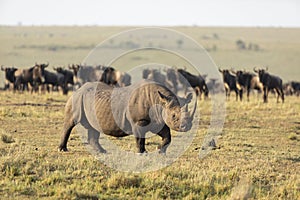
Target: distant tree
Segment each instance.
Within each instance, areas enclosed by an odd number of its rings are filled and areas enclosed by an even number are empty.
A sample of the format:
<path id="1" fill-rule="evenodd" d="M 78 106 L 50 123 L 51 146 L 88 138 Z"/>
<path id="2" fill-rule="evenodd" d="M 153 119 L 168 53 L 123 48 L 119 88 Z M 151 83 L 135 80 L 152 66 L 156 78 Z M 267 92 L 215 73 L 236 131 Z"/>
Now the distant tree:
<path id="1" fill-rule="evenodd" d="M 243 41 L 239 39 L 239 40 L 236 41 L 237 48 L 240 50 L 245 50 L 246 48 L 246 43 Z"/>
<path id="2" fill-rule="evenodd" d="M 179 39 L 175 42 L 177 42 L 178 48 L 181 48 L 183 43 L 183 40 L 181 39 Z"/>
<path id="3" fill-rule="evenodd" d="M 258 44 L 254 44 L 253 47 L 254 52 L 255 51 L 259 51 L 260 49 L 259 45 Z"/>
<path id="4" fill-rule="evenodd" d="M 217 51 L 217 45 L 214 44 L 212 48 L 212 51 Z"/>
<path id="5" fill-rule="evenodd" d="M 213 38 L 217 40 L 219 39 L 219 37 L 217 33 L 213 33 Z"/>

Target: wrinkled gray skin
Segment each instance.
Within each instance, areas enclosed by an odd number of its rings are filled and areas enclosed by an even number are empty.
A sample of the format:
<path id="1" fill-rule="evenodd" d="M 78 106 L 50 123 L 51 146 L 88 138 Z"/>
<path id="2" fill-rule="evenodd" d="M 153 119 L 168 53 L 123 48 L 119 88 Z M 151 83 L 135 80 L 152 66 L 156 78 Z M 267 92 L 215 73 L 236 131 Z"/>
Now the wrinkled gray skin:
<path id="1" fill-rule="evenodd" d="M 145 153 L 145 134 L 149 131 L 158 135 L 162 138 L 162 142 L 158 148 L 160 153 L 165 153 L 167 148 L 171 141 L 170 129 L 181 132 L 185 132 L 191 129 L 193 117 L 195 111 L 195 107 L 192 113 L 188 112 L 188 108 L 187 104 L 191 102 L 192 94 L 187 95 L 187 98 L 182 98 L 176 97 L 169 89 L 150 81 L 145 81 L 126 87 L 118 88 L 114 88 L 103 83 L 97 82 L 85 84 L 71 96 L 66 105 L 65 110 L 64 128 L 59 149 L 61 151 L 68 151 L 67 146 L 68 139 L 73 128 L 79 123 L 83 125 L 88 131 L 88 143 L 96 150 L 103 153 L 107 151 L 98 143 L 100 132 L 115 137 L 123 137 L 131 134 L 135 135 L 138 153 Z"/>

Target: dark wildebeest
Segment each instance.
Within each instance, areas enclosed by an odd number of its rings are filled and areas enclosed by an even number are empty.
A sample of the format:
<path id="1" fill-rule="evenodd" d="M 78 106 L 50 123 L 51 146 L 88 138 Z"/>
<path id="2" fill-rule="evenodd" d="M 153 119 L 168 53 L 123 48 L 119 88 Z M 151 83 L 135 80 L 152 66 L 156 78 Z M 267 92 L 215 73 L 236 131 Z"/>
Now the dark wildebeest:
<path id="1" fill-rule="evenodd" d="M 180 98 L 174 95 L 175 94 L 165 87 L 149 80 L 145 80 L 126 87 L 116 87 L 110 86 L 101 82 L 86 83 L 74 93 L 67 102 L 65 109 L 65 115 L 63 132 L 59 149 L 61 151 L 67 151 L 67 142 L 73 128 L 79 123 L 83 125 L 88 131 L 88 143 L 97 151 L 106 152 L 99 143 L 99 139 L 100 131 L 108 135 L 116 137 L 123 137 L 133 134 L 136 139 L 137 148 L 139 153 L 145 153 L 145 135 L 149 131 L 158 135 L 162 138 L 162 143 L 159 147 L 159 153 L 165 153 L 167 148 L 171 141 L 170 129 L 177 131 L 185 132 L 191 129 L 193 117 L 196 110 L 196 104 L 192 112 L 188 111 L 188 103 L 190 103 L 192 98 L 192 93 L 189 93 L 186 98 Z"/>
<path id="2" fill-rule="evenodd" d="M 56 67 L 58 68 L 52 68 L 56 71 L 64 76 L 63 87 L 63 94 L 66 95 L 67 95 L 69 90 L 68 85 L 69 84 L 74 85 L 74 75 L 72 71 L 68 70 L 65 69 L 61 67 Z"/>
<path id="3" fill-rule="evenodd" d="M 255 89 L 262 93 L 263 89 L 263 85 L 260 81 L 258 76 L 256 74 L 240 70 L 236 71 L 231 70 L 232 73 L 236 75 L 236 79 L 238 84 L 242 87 L 246 89 L 247 95 L 247 99 L 249 102 L 249 97 L 251 89 Z"/>
<path id="4" fill-rule="evenodd" d="M 87 82 L 92 82 L 99 81 L 99 80 L 101 77 L 104 70 L 104 66 L 100 65 L 99 65 L 95 67 L 94 66 L 80 65 L 80 67 L 78 73 L 78 78 L 80 79 L 80 83 L 83 84 Z"/>
<path id="5" fill-rule="evenodd" d="M 55 73 L 45 70 L 44 73 L 44 79 L 43 86 L 46 86 L 47 91 L 50 92 L 50 88 L 49 85 L 53 86 L 52 87 L 52 91 L 54 90 L 58 90 L 58 86 L 59 88 L 60 86 L 63 91 L 65 90 L 65 86 L 64 82 L 65 79 L 63 74 L 59 73 Z"/>
<path id="6" fill-rule="evenodd" d="M 278 95 L 277 96 L 277 102 L 279 102 L 279 97 L 281 97 L 282 101 L 283 104 L 284 100 L 284 95 L 283 90 L 282 79 L 281 78 L 277 76 L 271 75 L 267 72 L 268 68 L 264 69 L 259 69 L 258 71 L 255 67 L 254 70 L 253 68 L 254 72 L 258 73 L 258 74 L 260 81 L 263 85 L 264 97 L 263 95 L 264 103 L 267 103 L 268 101 L 268 95 L 269 91 L 275 89 Z"/>
<path id="7" fill-rule="evenodd" d="M 69 65 L 68 68 L 73 71 L 73 76 L 74 74 L 73 78 L 74 86 L 77 86 L 78 89 L 81 85 L 81 83 L 79 79 L 79 71 L 82 66 L 78 64 L 71 64 L 73 65 Z"/>
<path id="8" fill-rule="evenodd" d="M 99 81 L 107 84 L 110 85 L 122 87 L 129 86 L 131 83 L 131 76 L 128 74 L 124 72 L 119 71 L 112 67 L 108 67 L 102 66 L 103 72 Z"/>
<path id="9" fill-rule="evenodd" d="M 180 82 L 184 85 L 186 84 L 186 80 L 190 85 L 196 92 L 196 93 L 199 97 L 201 99 L 202 92 L 203 94 L 204 92 L 204 97 L 207 98 L 209 93 L 209 91 L 206 84 L 204 79 L 201 75 L 197 76 L 190 73 L 183 69 L 179 69 L 177 70 L 180 76 L 178 78 Z"/>
<path id="10" fill-rule="evenodd" d="M 151 72 L 151 70 L 147 68 L 143 70 L 142 73 L 142 78 L 144 79 L 148 79 L 148 77 Z"/>
<path id="11" fill-rule="evenodd" d="M 300 94 L 300 82 L 292 81 L 290 82 L 286 82 L 288 83 L 283 84 L 283 88 L 285 95 L 292 95 L 296 94 L 294 95 L 299 96 Z"/>
<path id="12" fill-rule="evenodd" d="M 5 81 L 4 90 L 10 89 L 9 88 L 11 83 L 12 84 L 14 85 L 14 89 L 15 87 L 15 73 L 18 69 L 14 67 L 5 67 L 1 66 L 1 70 L 4 71 L 5 75 Z"/>
<path id="13" fill-rule="evenodd" d="M 293 95 L 294 93 L 294 91 L 292 87 L 291 82 L 286 82 L 288 83 L 283 84 L 283 90 L 286 96 Z"/>
<path id="14" fill-rule="evenodd" d="M 38 86 L 42 83 L 44 82 L 44 72 L 46 67 L 48 67 L 49 63 L 45 64 L 37 64 L 37 62 L 34 66 L 28 69 L 20 69 L 16 71 L 15 72 L 15 89 L 18 89 L 24 91 L 26 88 L 28 91 L 28 84 L 30 84 L 32 88 L 31 92 L 36 91 L 38 90 Z"/>
<path id="15" fill-rule="evenodd" d="M 176 69 L 172 68 L 168 68 L 164 71 L 166 71 L 166 75 L 167 81 L 168 81 L 170 86 L 171 86 L 172 90 L 175 94 L 177 94 L 178 88 L 178 71 L 177 73 Z"/>
<path id="16" fill-rule="evenodd" d="M 125 72 L 120 72 L 120 77 L 118 81 L 118 85 L 122 87 L 128 86 L 131 85 L 131 78 L 130 74 L 129 74 Z"/>
<path id="17" fill-rule="evenodd" d="M 117 74 L 117 70 L 116 70 L 112 67 L 104 67 L 104 70 L 99 80 L 99 81 L 104 83 L 108 85 L 120 86 L 118 84 Z"/>
<path id="18" fill-rule="evenodd" d="M 291 84 L 291 86 L 293 90 L 293 94 L 296 94 L 298 97 L 300 94 L 300 82 L 292 81 Z"/>
<path id="19" fill-rule="evenodd" d="M 242 89 L 238 83 L 237 84 L 237 79 L 235 75 L 232 75 L 228 69 L 225 69 L 223 70 L 219 68 L 219 71 L 222 73 L 223 77 L 224 85 L 227 99 L 228 98 L 230 97 L 230 93 L 232 90 L 235 91 L 236 95 L 236 99 L 237 101 L 239 96 L 240 97 L 240 101 L 242 101 L 242 93 L 243 93 Z"/>
<path id="20" fill-rule="evenodd" d="M 143 70 L 143 74 L 142 75 L 143 79 L 145 79 L 153 81 L 166 86 L 169 88 L 171 88 L 167 85 L 166 80 L 166 79 L 165 75 L 160 72 L 160 69 L 149 69 L 147 68 Z"/>
<path id="21" fill-rule="evenodd" d="M 215 78 L 210 78 L 208 82 L 207 83 L 208 90 L 214 94 L 221 93 L 219 92 L 224 92 L 224 88 L 225 90 L 223 82 L 219 82 L 219 79 Z"/>

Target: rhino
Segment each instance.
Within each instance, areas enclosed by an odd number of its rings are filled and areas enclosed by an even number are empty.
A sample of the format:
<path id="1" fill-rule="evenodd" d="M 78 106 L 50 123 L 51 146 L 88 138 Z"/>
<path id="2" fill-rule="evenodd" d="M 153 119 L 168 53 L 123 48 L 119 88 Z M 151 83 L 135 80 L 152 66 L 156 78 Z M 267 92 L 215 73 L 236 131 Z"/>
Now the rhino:
<path id="1" fill-rule="evenodd" d="M 163 85 L 147 80 L 143 81 L 121 88 L 110 86 L 101 82 L 90 82 L 86 83 L 76 91 L 72 95 L 68 100 L 65 107 L 65 113 L 63 131 L 59 147 L 59 151 L 68 151 L 67 146 L 67 142 L 72 130 L 77 124 L 81 124 L 84 128 L 88 130 L 87 141 L 90 146 L 91 144 L 92 149 L 100 153 L 106 153 L 106 150 L 100 145 L 99 140 L 100 132 L 110 136 L 118 137 L 122 137 L 130 135 L 134 135 L 136 142 L 138 153 L 147 153 L 145 146 L 146 133 L 149 132 L 156 134 L 162 138 L 162 142 L 158 147 L 158 153 L 166 153 L 166 150 L 171 141 L 170 129 L 180 132 L 188 132 L 192 127 L 192 123 L 196 109 L 197 101 L 190 110 L 188 106 L 191 102 L 193 97 L 192 93 L 187 94 L 186 97 L 178 97 Z"/>

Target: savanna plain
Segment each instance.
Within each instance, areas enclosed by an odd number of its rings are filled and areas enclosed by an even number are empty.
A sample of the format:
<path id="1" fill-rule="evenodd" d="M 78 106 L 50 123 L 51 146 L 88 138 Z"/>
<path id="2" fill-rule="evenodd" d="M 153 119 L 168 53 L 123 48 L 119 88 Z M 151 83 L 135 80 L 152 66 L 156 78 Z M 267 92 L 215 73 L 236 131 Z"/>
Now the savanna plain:
<path id="1" fill-rule="evenodd" d="M 196 135 L 188 149 L 172 164 L 157 171 L 141 173 L 120 172 L 105 165 L 88 152 L 76 129 L 71 133 L 69 144 L 69 152 L 58 152 L 64 116 L 64 106 L 71 93 L 67 96 L 54 92 L 44 94 L 25 92 L 0 91 L 0 199 L 292 199 L 300 199 L 300 97 L 287 95 L 284 103 L 276 103 L 276 97 L 270 93 L 268 103 L 263 103 L 262 94 L 251 93 L 249 102 L 245 97 L 243 102 L 235 101 L 234 94 L 226 103 L 226 115 L 222 133 L 218 138 L 216 148 L 203 158 L 199 158 L 203 140 L 208 132 L 212 111 L 211 99 L 199 101 L 200 123 Z M 269 72 L 280 76 L 284 82 L 300 79 L 299 58 L 300 48 L 300 29 L 269 28 L 170 27 L 193 38 L 206 49 L 218 67 L 251 70 L 255 67 L 268 67 Z M 5 66 L 30 67 L 36 62 L 50 62 L 50 66 L 66 66 L 73 63 L 80 63 L 96 45 L 107 38 L 124 30 L 128 30 L 130 27 L 2 27 L 0 29 L 0 64 Z M 110 138 L 123 148 L 134 151 L 134 138 L 130 136 L 121 140 Z M 127 62 L 121 70 L 125 71 L 133 65 L 148 61 L 129 57 Z M 153 137 L 146 141 L 146 149 L 155 149 L 159 137 Z M 3 87 L 4 74 L 0 72 L 0 87 Z M 170 63 L 171 66 L 181 67 L 181 63 Z M 246 49 L 240 47 L 241 42 L 245 44 Z"/>

